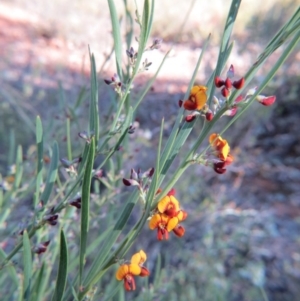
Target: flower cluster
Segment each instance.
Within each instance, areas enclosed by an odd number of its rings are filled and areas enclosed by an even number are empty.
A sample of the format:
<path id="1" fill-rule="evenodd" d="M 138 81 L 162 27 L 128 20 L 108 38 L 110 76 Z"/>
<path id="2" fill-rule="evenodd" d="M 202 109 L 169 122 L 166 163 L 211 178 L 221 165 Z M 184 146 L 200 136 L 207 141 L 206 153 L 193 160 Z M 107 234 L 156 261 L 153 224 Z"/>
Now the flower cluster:
<path id="1" fill-rule="evenodd" d="M 104 81 L 107 85 L 111 85 L 114 89 L 117 94 L 122 95 L 123 91 L 123 84 L 118 75 L 118 74 L 115 73 L 111 78 L 112 79 L 104 79 Z"/>
<path id="2" fill-rule="evenodd" d="M 222 174 L 226 172 L 226 171 L 225 167 L 229 165 L 233 162 L 233 157 L 230 153 L 230 147 L 227 141 L 228 140 L 223 139 L 219 134 L 214 133 L 212 134 L 211 134 L 209 138 L 209 142 L 214 151 L 213 152 L 214 156 L 217 157 L 218 161 L 214 161 L 213 163 L 213 167 L 216 172 L 220 174 Z"/>
<path id="3" fill-rule="evenodd" d="M 221 79 L 219 76 L 215 77 L 215 85 L 217 88 L 221 88 L 222 86 L 221 94 L 226 98 L 228 98 L 230 96 L 232 87 L 233 87 L 238 90 L 242 88 L 244 86 L 245 80 L 243 77 L 236 81 L 233 81 L 232 83 L 231 78 L 235 77 L 234 76 L 234 67 L 235 66 L 231 65 L 227 73 L 227 76 L 225 80 Z"/>
<path id="4" fill-rule="evenodd" d="M 131 173 L 130 178 L 123 178 L 123 184 L 126 186 L 137 186 L 139 190 L 142 201 L 145 202 L 146 193 L 147 193 L 149 187 L 148 186 L 147 182 L 152 180 L 151 179 L 155 171 L 154 167 L 147 170 L 148 171 L 142 172 L 141 169 L 138 169 L 137 172 L 133 169 L 131 169 Z"/>
<path id="5" fill-rule="evenodd" d="M 118 269 L 116 273 L 116 279 L 120 281 L 123 280 L 124 282 L 124 288 L 128 291 L 135 290 L 136 288 L 134 276 L 138 276 L 142 277 L 149 276 L 150 274 L 149 270 L 145 267 L 143 265 L 147 258 L 147 257 L 146 253 L 142 250 L 138 251 L 140 252 L 134 254 L 131 258 L 131 259 L 130 263 L 125 263 L 121 265 Z"/>
<path id="6" fill-rule="evenodd" d="M 181 221 L 185 220 L 187 216 L 187 212 L 181 209 L 179 202 L 174 196 L 176 190 L 171 190 L 167 195 L 160 200 L 154 213 L 151 218 L 149 222 L 149 228 L 152 230 L 157 229 L 157 240 L 169 239 L 169 232 L 172 231 L 174 232 L 176 236 L 181 237 L 184 235 L 185 231 L 184 227 L 179 224 Z"/>
<path id="7" fill-rule="evenodd" d="M 182 104 L 184 108 L 189 111 L 193 111 L 193 112 L 185 117 L 185 122 L 190 122 L 194 120 L 197 116 L 205 116 L 206 119 L 210 121 L 213 117 L 212 111 L 210 110 L 206 104 L 207 100 L 207 93 L 206 95 L 207 88 L 206 86 L 198 85 L 197 86 L 193 86 L 190 92 L 189 98 L 187 100 L 183 101 L 179 100 L 179 105 L 181 108 Z"/>

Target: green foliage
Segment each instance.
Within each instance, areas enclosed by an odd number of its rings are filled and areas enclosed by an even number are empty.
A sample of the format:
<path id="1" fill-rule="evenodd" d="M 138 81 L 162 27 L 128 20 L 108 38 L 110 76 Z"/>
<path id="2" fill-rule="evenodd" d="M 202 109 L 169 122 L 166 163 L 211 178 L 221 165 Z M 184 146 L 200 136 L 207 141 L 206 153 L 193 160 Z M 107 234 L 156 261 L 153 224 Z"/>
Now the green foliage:
<path id="1" fill-rule="evenodd" d="M 58 142 L 47 139 L 47 122 L 36 116 L 36 144 L 27 162 L 23 158 L 23 146 L 16 146 L 14 132 L 11 132 L 11 162 L 16 167 L 12 175 L 1 176 L 0 202 L 1 208 L 0 224 L 9 223 L 12 216 L 22 222 L 20 228 L 15 224 L 5 231 L 6 238 L 15 233 L 15 248 L 0 249 L 0 281 L 4 291 L 2 300 L 91 300 L 126 300 L 123 285 L 115 279 L 116 270 L 129 264 L 128 260 L 137 249 L 137 240 L 150 219 L 158 213 L 157 204 L 176 184 L 190 166 L 197 163 L 216 170 L 216 163 L 225 163 L 220 158 L 220 149 L 214 147 L 215 140 L 208 142 L 208 136 L 225 112 L 233 108 L 238 108 L 238 113 L 223 127 L 222 134 L 245 113 L 262 92 L 291 53 L 300 40 L 300 13 L 299 9 L 273 38 L 244 77 L 245 86 L 235 90 L 215 108 L 213 120 L 207 120 L 206 115 L 214 103 L 215 90 L 214 79 L 221 74 L 234 47 L 231 37 L 241 0 L 233 0 L 229 9 L 215 69 L 205 84 L 207 88 L 207 104 L 200 109 L 191 111 L 196 120 L 187 122 L 185 104 L 180 108 L 171 132 L 165 140 L 163 119 L 161 123 L 160 132 L 156 150 L 156 160 L 154 168 L 144 172 L 132 170 L 129 178 L 130 171 L 127 163 L 129 134 L 134 131 L 133 122 L 137 111 L 168 56 L 168 51 L 156 72 L 134 102 L 131 95 L 136 77 L 148 67 L 145 57 L 146 52 L 156 48 L 149 43 L 154 17 L 155 0 L 145 0 L 141 16 L 136 7 L 136 21 L 139 32 L 137 53 L 128 51 L 131 60 L 124 62 L 122 43 L 122 23 L 119 19 L 114 1 L 108 0 L 112 26 L 117 78 L 106 82 L 114 87 L 118 106 L 111 105 L 109 111 L 112 118 L 99 118 L 99 82 L 94 54 L 89 53 L 91 69 L 90 80 L 89 116 L 86 120 L 85 129 L 80 129 L 81 144 L 74 144 L 73 129 L 78 127 L 76 111 L 85 100 L 85 88 L 81 91 L 74 106 L 69 106 L 70 115 L 66 117 L 64 126 L 67 145 L 67 159 L 60 158 Z M 132 295 L 132 300 L 197 300 L 200 296 L 205 300 L 226 300 L 230 286 L 218 273 L 218 265 L 211 259 L 212 269 L 207 273 L 207 267 L 200 258 L 185 262 L 171 275 L 164 261 L 165 257 L 163 248 L 157 257 L 146 252 L 153 268 L 151 278 L 146 277 L 143 283 L 137 280 L 137 293 Z M 283 51 L 271 70 L 265 76 L 255 91 L 238 104 L 235 100 L 248 85 L 266 61 L 279 47 L 283 47 Z M 209 50 L 210 35 L 208 36 L 200 54 L 184 98 L 190 100 L 194 97 L 191 92 L 203 57 Z M 126 1 L 124 1 L 126 14 L 131 30 L 126 36 L 127 45 L 131 46 L 134 28 Z M 188 150 L 183 150 L 193 130 L 200 122 L 201 132 L 192 142 Z M 260 294 L 266 299 L 263 283 L 255 282 L 255 295 Z M 34 200 L 26 205 L 20 213 L 20 203 L 24 199 Z M 191 265 L 190 275 L 185 272 L 185 266 Z M 48 165 L 45 147 L 50 148 Z M 61 104 L 66 106 L 61 90 Z M 209 287 L 205 290 L 201 290 L 203 282 Z M 206 274 L 200 279 L 196 279 L 199 274 Z M 248 269 L 256 270 L 260 268 L 256 266 Z M 133 285 L 125 278 L 125 284 Z M 176 159 L 180 164 L 174 166 Z M 172 218 L 178 218 L 178 212 Z M 157 245 L 163 242 L 155 241 Z M 123 153 L 119 152 L 123 146 Z"/>

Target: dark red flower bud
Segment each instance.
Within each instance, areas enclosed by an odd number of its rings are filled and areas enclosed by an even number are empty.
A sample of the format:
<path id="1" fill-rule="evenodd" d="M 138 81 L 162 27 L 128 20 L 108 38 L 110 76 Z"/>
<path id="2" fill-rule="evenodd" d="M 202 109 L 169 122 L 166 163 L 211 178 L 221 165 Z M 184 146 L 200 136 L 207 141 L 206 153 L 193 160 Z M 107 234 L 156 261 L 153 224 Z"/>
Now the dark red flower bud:
<path id="1" fill-rule="evenodd" d="M 150 275 L 150 272 L 146 267 L 142 266 L 141 269 L 141 273 L 138 275 L 141 277 L 145 277 Z"/>
<path id="2" fill-rule="evenodd" d="M 53 220 L 55 221 L 50 221 L 47 223 L 53 226 L 55 226 L 57 224 L 57 220 Z"/>
<path id="3" fill-rule="evenodd" d="M 212 120 L 214 116 L 212 112 L 213 111 L 209 111 L 205 113 L 207 114 L 205 116 L 207 121 L 211 121 Z"/>
<path id="4" fill-rule="evenodd" d="M 104 82 L 108 85 L 110 85 L 113 81 L 106 79 L 104 79 Z"/>
<path id="5" fill-rule="evenodd" d="M 149 169 L 140 175 L 141 178 L 151 178 L 153 175 L 155 171 L 155 168 L 151 168 Z"/>
<path id="6" fill-rule="evenodd" d="M 234 81 L 232 85 L 233 85 L 235 89 L 239 90 L 240 89 L 244 86 L 245 80 L 243 77 L 239 80 L 238 81 Z"/>
<path id="7" fill-rule="evenodd" d="M 226 87 L 223 87 L 221 91 L 221 94 L 226 98 L 229 96 L 230 92 Z"/>
<path id="8" fill-rule="evenodd" d="M 243 95 L 239 95 L 235 100 L 235 103 L 238 103 L 242 101 L 243 99 L 244 101 L 244 96 Z"/>
<path id="9" fill-rule="evenodd" d="M 176 190 L 173 188 L 166 194 L 169 196 L 174 196 L 176 194 Z"/>
<path id="10" fill-rule="evenodd" d="M 267 106 L 271 106 L 276 100 L 276 96 L 262 97 L 258 96 L 257 99 L 262 105 Z"/>
<path id="11" fill-rule="evenodd" d="M 55 221 L 58 219 L 58 214 L 53 214 L 55 215 L 46 216 L 45 219 L 46 220 L 50 222 Z"/>
<path id="12" fill-rule="evenodd" d="M 72 206 L 76 207 L 77 209 L 81 209 L 81 197 L 77 197 L 79 198 L 70 201 L 69 204 Z"/>
<path id="13" fill-rule="evenodd" d="M 182 237 L 183 236 L 185 232 L 185 228 L 183 226 L 179 225 L 177 226 L 173 229 L 174 234 L 179 237 Z"/>
<path id="14" fill-rule="evenodd" d="M 232 87 L 232 83 L 230 79 L 227 77 L 225 81 L 225 86 L 228 90 L 229 89 Z"/>
<path id="15" fill-rule="evenodd" d="M 223 162 L 218 162 L 214 163 L 214 166 L 213 167 L 215 172 L 221 174 L 225 173 L 226 171 L 227 170 L 223 167 L 226 165 L 225 162 L 221 161 Z"/>
<path id="16" fill-rule="evenodd" d="M 46 252 L 47 248 L 48 244 L 49 246 L 50 240 L 47 241 L 43 242 L 38 245 L 38 246 L 34 248 L 34 253 L 39 254 Z"/>
<path id="17" fill-rule="evenodd" d="M 131 179 L 127 179 L 123 178 L 123 184 L 126 186 L 139 186 L 139 183 L 135 180 Z"/>
<path id="18" fill-rule="evenodd" d="M 218 88 L 223 87 L 221 86 L 225 85 L 224 79 L 223 81 L 220 77 L 216 76 L 218 77 L 215 77 L 215 86 Z"/>
<path id="19" fill-rule="evenodd" d="M 197 117 L 195 115 L 188 115 L 185 117 L 185 121 L 187 122 L 191 122 Z"/>
<path id="20" fill-rule="evenodd" d="M 155 168 L 150 168 L 150 170 L 148 172 L 148 177 L 152 177 L 155 171 Z"/>

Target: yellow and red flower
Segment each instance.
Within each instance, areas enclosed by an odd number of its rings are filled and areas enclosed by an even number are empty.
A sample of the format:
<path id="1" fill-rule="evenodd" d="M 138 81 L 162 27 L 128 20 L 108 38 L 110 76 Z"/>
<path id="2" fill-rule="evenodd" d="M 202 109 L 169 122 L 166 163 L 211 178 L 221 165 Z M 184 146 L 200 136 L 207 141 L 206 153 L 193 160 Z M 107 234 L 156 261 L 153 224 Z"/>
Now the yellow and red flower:
<path id="1" fill-rule="evenodd" d="M 175 191 L 171 190 L 166 196 L 161 199 L 157 206 L 156 213 L 151 218 L 149 224 L 149 228 L 152 230 L 157 229 L 157 240 L 169 239 L 169 232 L 172 231 L 179 237 L 183 236 L 186 230 L 178 223 L 186 219 L 188 213 L 180 208 L 179 202 L 174 196 Z"/>
<path id="2" fill-rule="evenodd" d="M 147 259 L 146 253 L 142 250 L 138 251 L 140 252 L 134 254 L 131 259 L 131 262 L 122 264 L 118 269 L 116 273 L 116 279 L 120 281 L 123 280 L 124 282 L 124 286 L 125 290 L 129 291 L 137 289 L 136 288 L 136 286 L 134 276 L 140 276 L 142 277 L 147 276 L 150 274 L 148 269 L 142 265 Z"/>
<path id="3" fill-rule="evenodd" d="M 216 172 L 220 174 L 222 174 L 226 172 L 226 171 L 225 167 L 233 162 L 234 158 L 233 157 L 230 153 L 230 147 L 227 141 L 228 140 L 223 139 L 219 134 L 214 133 L 210 135 L 209 140 L 209 141 L 214 151 L 215 156 L 221 161 L 215 162 L 213 163 L 213 167 Z"/>
<path id="4" fill-rule="evenodd" d="M 131 259 L 131 263 L 134 264 L 138 264 L 141 268 L 141 273 L 139 275 L 140 277 L 144 277 L 149 275 L 150 274 L 149 270 L 145 267 L 143 265 L 147 258 L 147 257 L 146 253 L 142 250 L 138 251 L 140 252 L 134 254 Z"/>
<path id="5" fill-rule="evenodd" d="M 183 105 L 186 110 L 191 110 L 189 111 L 197 110 L 201 110 L 204 106 L 207 100 L 207 94 L 206 96 L 207 87 L 205 86 L 193 86 L 190 93 L 189 98 L 183 102 Z"/>
<path id="6" fill-rule="evenodd" d="M 230 147 L 227 141 L 227 140 L 224 139 L 219 135 L 215 133 L 214 133 L 210 135 L 209 140 L 210 143 L 213 148 L 214 148 L 216 155 L 220 160 L 225 161 L 226 161 L 230 151 Z"/>

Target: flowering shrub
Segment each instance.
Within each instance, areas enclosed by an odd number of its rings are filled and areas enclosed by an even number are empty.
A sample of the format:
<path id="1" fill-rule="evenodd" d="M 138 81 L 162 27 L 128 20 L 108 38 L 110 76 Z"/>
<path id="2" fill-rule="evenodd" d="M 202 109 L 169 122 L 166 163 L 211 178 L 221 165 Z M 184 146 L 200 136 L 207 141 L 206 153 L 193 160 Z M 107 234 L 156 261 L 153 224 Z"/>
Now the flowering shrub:
<path id="1" fill-rule="evenodd" d="M 17 150 L 14 173 L 1 179 L 1 203 L 18 207 L 17 202 L 29 194 L 33 201 L 26 218 L 14 232 L 19 234 L 12 247 L 8 239 L 3 242 L 0 270 L 10 270 L 4 275 L 10 279 L 1 278 L 3 287 L 13 284 L 5 300 L 19 299 L 30 300 L 90 300 L 101 297 L 108 301 L 117 294 L 124 294 L 117 281 L 123 281 L 125 291 L 143 291 L 136 284 L 136 277 L 153 276 L 155 284 L 160 272 L 155 270 L 155 257 L 150 252 L 141 250 L 133 255 L 129 262 L 123 259 L 131 248 L 136 249 L 138 236 L 143 231 L 148 231 L 150 237 L 153 230 L 157 231 L 155 243 L 162 244 L 168 239 L 171 231 L 180 239 L 187 232 L 182 225 L 190 213 L 183 209 L 188 200 L 183 199 L 181 204 L 176 197 L 174 187 L 181 177 L 192 164 L 199 164 L 201 168 L 209 167 L 219 174 L 224 174 L 234 161 L 228 141 L 224 138 L 229 127 L 256 101 L 265 106 L 271 106 L 277 97 L 260 95 L 299 41 L 299 17 L 293 16 L 271 41 L 246 74 L 235 79 L 234 66 L 230 65 L 226 77 L 221 77 L 221 72 L 230 60 L 230 37 L 241 0 L 233 0 L 229 11 L 215 68 L 207 82 L 200 85 L 194 84 L 202 57 L 208 50 L 209 36 L 204 45 L 183 101 L 179 101 L 178 114 L 168 139 L 164 140 L 164 121 L 162 120 L 158 145 L 156 151 L 156 162 L 145 171 L 132 169 L 129 176 L 124 177 L 128 153 L 129 135 L 136 133 L 135 113 L 156 77 L 164 61 L 134 104 L 129 94 L 135 89 L 133 84 L 137 76 L 153 67 L 146 57 L 148 52 L 160 48 L 162 40 L 149 41 L 153 19 L 154 1 L 145 0 L 142 15 L 136 7 L 135 21 L 140 32 L 136 39 L 138 47 L 130 46 L 136 43 L 132 40 L 133 30 L 126 32 L 128 50 L 123 49 L 120 24 L 113 0 L 108 0 L 112 23 L 116 67 L 115 74 L 104 80 L 106 89 L 113 89 L 117 105 L 112 105 L 107 118 L 99 119 L 98 104 L 98 80 L 94 55 L 90 53 L 91 72 L 90 95 L 88 124 L 79 133 L 81 148 L 74 156 L 70 128 L 71 116 L 66 117 L 67 158 L 60 158 L 58 143 L 53 143 L 49 157 L 45 157 L 43 124 L 40 117 L 36 117 L 36 143 L 34 154 L 25 162 L 21 145 Z M 251 81 L 269 56 L 279 47 L 283 47 L 282 55 L 257 87 L 251 87 Z M 179 153 L 194 127 L 201 127 L 201 132 L 189 145 L 183 156 Z M 214 125 L 225 116 L 231 117 L 219 133 L 212 132 Z M 155 296 L 155 286 L 147 288 L 145 282 L 140 286 L 149 292 L 148 298 Z M 10 209 L 4 212 L 3 223 L 9 221 Z M 171 173 L 170 168 L 177 157 L 179 164 Z M 132 20 L 127 5 L 126 1 L 126 18 Z M 137 217 L 133 224 L 131 218 L 134 209 Z M 151 269 L 144 266 L 148 255 Z M 123 54 L 128 55 L 125 63 Z M 20 267 L 15 260 L 22 262 Z"/>

